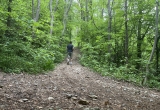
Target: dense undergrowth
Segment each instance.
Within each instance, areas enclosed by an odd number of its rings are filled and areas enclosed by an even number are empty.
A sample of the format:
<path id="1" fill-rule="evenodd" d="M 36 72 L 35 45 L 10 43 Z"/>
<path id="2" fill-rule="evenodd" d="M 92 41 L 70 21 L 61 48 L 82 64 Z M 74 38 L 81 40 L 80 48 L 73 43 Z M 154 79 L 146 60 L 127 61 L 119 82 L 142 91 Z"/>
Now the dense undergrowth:
<path id="1" fill-rule="evenodd" d="M 64 52 L 65 52 L 64 48 L 58 48 L 60 47 L 59 45 L 54 43 L 53 40 L 50 40 L 50 43 L 37 42 L 42 38 L 38 37 L 37 37 L 35 41 L 30 37 L 27 36 L 26 39 L 27 37 L 26 41 L 22 40 L 18 40 L 7 38 L 9 39 L 3 38 L 5 39 L 1 39 L 0 50 L 0 67 L 1 71 L 3 71 L 7 73 L 19 73 L 24 72 L 34 74 L 38 73 L 42 73 L 46 71 L 54 69 L 56 63 L 58 63 L 62 61 L 64 56 Z M 32 41 L 28 41 L 27 39 L 32 39 Z M 32 43 L 33 41 L 34 43 L 34 44 Z"/>
<path id="2" fill-rule="evenodd" d="M 128 81 L 138 86 L 144 86 L 142 83 L 144 78 L 143 77 L 145 74 L 145 70 L 143 73 L 142 71 L 140 72 L 137 70 L 136 70 L 134 66 L 127 67 L 129 66 L 125 64 L 118 67 L 117 67 L 115 63 L 110 63 L 107 59 L 105 60 L 104 61 L 104 56 L 99 56 L 101 55 L 96 54 L 96 51 L 87 51 L 93 49 L 93 46 L 92 49 L 84 47 L 84 48 L 81 49 L 81 56 L 80 61 L 82 65 L 90 68 L 104 76 L 107 76 L 118 79 L 119 80 Z M 160 76 L 156 76 L 152 73 L 151 72 L 148 76 L 148 80 L 145 86 L 156 89 L 160 90 Z M 102 58 L 103 60 L 101 60 Z"/>

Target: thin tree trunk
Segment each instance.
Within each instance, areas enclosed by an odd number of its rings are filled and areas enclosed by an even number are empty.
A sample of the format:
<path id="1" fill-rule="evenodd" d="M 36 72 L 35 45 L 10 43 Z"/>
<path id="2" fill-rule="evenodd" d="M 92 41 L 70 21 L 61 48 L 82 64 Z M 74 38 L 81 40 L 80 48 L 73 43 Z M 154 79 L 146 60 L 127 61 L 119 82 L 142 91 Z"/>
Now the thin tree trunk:
<path id="1" fill-rule="evenodd" d="M 50 22 L 50 35 L 51 37 L 53 33 L 53 29 L 54 15 L 55 10 L 56 11 L 58 4 L 59 0 L 56 0 L 56 5 L 53 11 L 53 5 L 52 7 L 53 1 L 54 0 L 50 0 L 49 4 L 50 10 L 51 21 Z"/>
<path id="2" fill-rule="evenodd" d="M 93 8 L 93 4 L 92 0 L 90 0 L 89 3 L 90 16 L 90 21 L 91 19 L 94 24 L 93 14 L 93 10 L 92 6 Z"/>
<path id="3" fill-rule="evenodd" d="M 72 4 L 72 0 L 70 0 L 69 5 L 68 7 L 68 0 L 66 2 L 66 6 L 64 11 L 63 24 L 63 28 L 61 36 L 63 36 L 65 33 L 67 21 L 68 15 L 68 13 Z"/>
<path id="4" fill-rule="evenodd" d="M 104 2 L 103 0 L 103 5 L 101 10 L 101 14 L 100 18 L 103 19 L 104 15 Z"/>
<path id="5" fill-rule="evenodd" d="M 7 20 L 6 24 L 8 28 L 5 32 L 5 35 L 9 37 L 11 34 L 9 28 L 10 26 L 11 28 L 11 18 L 10 14 L 8 14 Z M 11 6 L 12 0 L 9 0 L 8 3 L 8 13 L 10 13 L 12 12 Z"/>
<path id="6" fill-rule="evenodd" d="M 85 0 L 85 19 L 86 23 L 84 32 L 85 34 L 86 42 L 91 43 L 90 40 L 89 35 L 87 38 L 88 29 L 89 15 L 89 11 L 88 6 L 89 0 Z"/>
<path id="7" fill-rule="evenodd" d="M 160 47 L 159 49 L 158 44 L 160 37 L 159 39 L 160 35 L 157 40 L 157 41 L 156 45 L 157 43 L 156 48 L 156 74 L 157 76 L 159 72 L 160 73 L 159 60 L 159 54 L 160 50 L 159 52 Z"/>
<path id="8" fill-rule="evenodd" d="M 138 29 L 137 42 L 137 58 L 138 60 L 136 64 L 136 69 L 139 70 L 140 66 L 140 59 L 142 58 L 141 54 L 142 54 L 141 46 L 142 44 L 142 40 L 141 33 L 142 25 L 141 18 L 140 18 L 138 22 Z M 141 17 L 142 14 L 142 10 L 139 10 L 139 14 Z"/>
<path id="9" fill-rule="evenodd" d="M 158 26 L 158 22 L 159 16 L 158 18 L 159 13 L 159 9 L 158 8 L 159 4 L 158 0 L 156 2 L 156 13 L 155 26 L 156 26 L 155 30 L 155 34 L 154 43 L 150 57 L 146 66 L 146 74 L 144 78 L 143 84 L 146 84 L 147 80 L 147 77 L 149 73 L 149 66 L 153 58 L 153 57 L 156 47 L 158 39 L 158 28 L 159 30 Z"/>
<path id="10" fill-rule="evenodd" d="M 86 0 L 85 3 L 85 21 L 88 22 L 89 18 L 89 17 L 88 4 L 88 0 Z"/>
<path id="11" fill-rule="evenodd" d="M 53 0 L 50 0 L 49 6 L 50 8 L 50 12 L 51 20 L 50 24 L 51 22 L 50 27 L 50 33 L 51 37 L 53 33 L 53 29 L 54 15 L 55 10 L 56 11 L 58 4 L 59 0 L 56 0 L 56 4 L 54 10 L 53 9 L 53 5 L 52 7 L 53 3 Z"/>
<path id="12" fill-rule="evenodd" d="M 85 13 L 83 7 L 84 9 L 84 6 L 82 2 L 80 1 L 82 0 L 78 0 L 78 1 L 80 8 L 81 11 L 80 12 L 81 20 L 84 21 L 85 21 Z M 81 25 L 80 28 L 81 32 L 85 32 L 84 27 L 83 29 L 84 25 Z M 79 44 L 80 47 L 82 44 L 82 42 L 77 43 Z"/>
<path id="13" fill-rule="evenodd" d="M 40 10 L 40 0 L 37 0 L 37 4 L 36 15 L 34 19 L 36 22 L 39 20 Z"/>
<path id="14" fill-rule="evenodd" d="M 53 30 L 53 18 L 54 20 L 53 11 L 52 7 L 53 9 L 52 4 L 53 0 L 50 0 L 50 4 L 49 2 L 50 6 L 49 4 L 50 10 L 50 14 L 51 18 L 50 25 L 50 36 L 52 36 Z"/>
<path id="15" fill-rule="evenodd" d="M 34 0 L 32 0 L 32 17 L 33 21 L 35 17 L 34 8 Z M 36 36 L 35 35 L 34 31 L 34 27 L 32 25 L 32 37 Z"/>
<path id="16" fill-rule="evenodd" d="M 33 20 L 35 16 L 33 15 L 35 14 L 34 11 L 34 0 L 32 0 L 32 18 Z"/>
<path id="17" fill-rule="evenodd" d="M 33 18 L 34 22 L 37 22 L 39 20 L 40 8 L 40 0 L 37 0 L 37 4 L 36 13 L 35 12 L 34 4 L 34 0 L 32 0 L 32 20 Z M 32 26 L 32 37 L 34 38 L 35 37 L 34 26 Z"/>
<path id="18" fill-rule="evenodd" d="M 81 20 L 85 21 L 85 17 L 84 4 L 79 0 L 78 0 L 81 10 Z"/>
<path id="19" fill-rule="evenodd" d="M 128 36 L 128 17 L 127 14 L 128 16 L 127 10 L 128 12 L 128 5 L 127 7 L 128 1 L 129 0 L 125 0 L 125 52 L 126 64 L 128 64 L 128 41 L 129 43 L 128 39 L 129 41 Z"/>
<path id="20" fill-rule="evenodd" d="M 8 15 L 7 22 L 7 26 L 10 27 L 11 25 L 11 17 L 12 16 Z M 9 0 L 8 7 L 8 11 L 10 14 L 12 10 L 11 7 L 12 0 Z"/>
<path id="21" fill-rule="evenodd" d="M 108 0 L 108 17 L 109 15 L 108 24 L 108 40 L 110 43 L 111 37 L 111 23 L 112 19 L 111 12 L 110 0 Z M 110 50 L 111 46 L 112 45 L 108 44 L 108 53 L 112 53 L 110 51 L 112 50 Z"/>

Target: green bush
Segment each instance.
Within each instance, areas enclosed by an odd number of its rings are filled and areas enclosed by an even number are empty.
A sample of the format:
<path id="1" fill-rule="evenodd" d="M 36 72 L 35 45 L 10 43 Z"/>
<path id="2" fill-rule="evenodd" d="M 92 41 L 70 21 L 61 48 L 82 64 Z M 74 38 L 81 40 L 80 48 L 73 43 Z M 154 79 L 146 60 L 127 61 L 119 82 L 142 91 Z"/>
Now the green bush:
<path id="1" fill-rule="evenodd" d="M 98 72 L 104 76 L 107 76 L 112 77 L 117 79 L 131 82 L 137 85 L 141 85 L 142 79 L 143 81 L 143 75 L 146 73 L 142 72 L 137 74 L 134 65 L 125 65 L 125 64 L 118 67 L 113 63 L 108 64 L 108 62 L 103 60 L 102 62 L 98 59 L 99 55 L 98 54 L 94 54 L 97 52 L 93 52 L 94 47 L 92 47 L 88 45 L 87 49 L 86 47 L 83 48 L 82 46 L 81 53 L 82 53 L 80 61 L 82 65 L 92 68 L 94 71 Z M 160 89 L 160 81 L 159 83 L 160 79 L 159 80 L 160 76 L 155 77 L 153 74 L 151 74 L 148 76 L 149 78 L 147 83 L 148 87 L 152 88 L 156 88 Z"/>
<path id="2" fill-rule="evenodd" d="M 9 39 L 5 44 L 1 44 L 0 51 L 1 52 L 0 57 L 0 69 L 5 72 L 10 73 L 12 72 L 17 73 L 25 72 L 32 73 L 38 73 L 46 71 L 51 70 L 55 67 L 55 63 L 57 63 L 61 62 L 64 57 L 63 53 L 63 49 L 59 50 L 58 46 L 48 46 L 47 48 L 47 44 L 45 47 L 37 48 L 36 48 L 29 42 L 24 42 L 20 40 L 10 41 Z"/>

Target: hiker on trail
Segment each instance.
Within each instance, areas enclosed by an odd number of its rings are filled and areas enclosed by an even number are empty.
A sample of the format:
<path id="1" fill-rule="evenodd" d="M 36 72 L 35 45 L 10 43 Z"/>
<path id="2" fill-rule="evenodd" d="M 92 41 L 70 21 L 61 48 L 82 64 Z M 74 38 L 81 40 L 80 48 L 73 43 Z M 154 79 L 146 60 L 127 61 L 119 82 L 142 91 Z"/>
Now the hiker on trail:
<path id="1" fill-rule="evenodd" d="M 70 42 L 67 46 L 67 51 L 68 55 L 67 58 L 67 62 L 68 66 L 70 64 L 72 64 L 72 57 L 74 46 L 72 45 L 72 41 L 70 41 Z"/>

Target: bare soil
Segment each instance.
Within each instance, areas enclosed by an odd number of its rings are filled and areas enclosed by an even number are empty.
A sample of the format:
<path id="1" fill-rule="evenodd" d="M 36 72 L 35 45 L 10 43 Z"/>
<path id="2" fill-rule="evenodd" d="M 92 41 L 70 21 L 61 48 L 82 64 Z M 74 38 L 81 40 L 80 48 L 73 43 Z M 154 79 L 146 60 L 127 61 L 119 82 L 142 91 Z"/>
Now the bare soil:
<path id="1" fill-rule="evenodd" d="M 116 80 L 108 77 L 104 77 L 99 74 L 94 72 L 87 68 L 82 66 L 78 62 L 78 54 L 80 53 L 76 49 L 74 53 L 73 64 L 68 66 L 65 61 L 57 66 L 54 71 L 51 71 L 45 74 L 31 75 L 22 73 L 20 74 L 10 74 L 0 73 L 0 110 L 160 110 L 160 92 L 153 90 L 136 86 L 130 83 Z"/>

